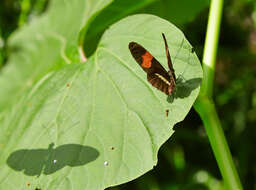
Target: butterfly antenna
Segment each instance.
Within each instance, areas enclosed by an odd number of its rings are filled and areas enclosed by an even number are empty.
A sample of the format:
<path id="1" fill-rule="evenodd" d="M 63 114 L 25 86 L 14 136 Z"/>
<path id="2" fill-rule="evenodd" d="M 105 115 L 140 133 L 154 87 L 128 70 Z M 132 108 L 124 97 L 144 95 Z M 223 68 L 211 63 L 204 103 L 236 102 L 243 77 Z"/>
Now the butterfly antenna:
<path id="1" fill-rule="evenodd" d="M 169 69 L 173 71 L 174 71 L 172 64 L 172 63 L 170 55 L 168 46 L 167 41 L 163 32 L 162 35 L 164 40 L 166 52 L 167 60 Z"/>
<path id="2" fill-rule="evenodd" d="M 175 60 L 178 55 L 178 54 L 183 46 L 184 40 L 184 36 L 181 43 L 181 44 L 174 58 L 174 62 Z"/>
<path id="3" fill-rule="evenodd" d="M 182 78 L 188 67 L 190 60 L 191 53 L 192 54 L 195 52 L 192 52 L 192 50 L 189 51 L 188 60 L 185 68 L 181 74 L 179 74 L 178 79 L 180 77 L 184 80 L 186 79 Z"/>
<path id="4" fill-rule="evenodd" d="M 187 63 L 185 67 L 185 68 L 181 74 L 180 73 L 177 80 L 179 80 L 180 77 L 182 81 L 183 80 L 186 81 L 186 80 L 183 76 L 186 71 L 187 70 L 189 65 L 190 65 L 190 60 L 191 54 L 195 53 L 194 52 L 193 48 L 194 50 L 193 46 L 189 51 L 189 53 Z"/>
<path id="5" fill-rule="evenodd" d="M 169 68 L 170 70 L 172 69 L 173 71 L 173 68 L 171 58 L 170 56 L 168 47 L 166 38 L 165 37 L 164 33 L 162 33 L 163 38 L 165 43 L 166 54 Z M 180 51 L 183 46 L 184 42 L 184 37 L 183 37 L 180 47 L 177 52 L 174 58 L 174 62 L 175 60 L 178 55 Z M 192 47 L 191 52 L 189 52 L 188 61 L 189 62 L 191 54 L 191 53 L 195 53 L 194 52 Z M 186 67 L 182 73 L 182 75 L 181 73 L 178 77 L 179 79 L 181 75 L 181 78 L 186 71 L 187 67 Z M 189 64 L 188 62 L 187 64 Z"/>
<path id="6" fill-rule="evenodd" d="M 178 50 L 177 51 L 176 55 L 174 57 L 174 63 L 180 51 L 183 46 L 184 42 L 184 36 L 182 40 L 182 41 Z M 184 70 L 182 74 L 179 74 L 178 78 L 176 79 L 179 80 L 180 76 L 182 76 L 184 72 Z"/>

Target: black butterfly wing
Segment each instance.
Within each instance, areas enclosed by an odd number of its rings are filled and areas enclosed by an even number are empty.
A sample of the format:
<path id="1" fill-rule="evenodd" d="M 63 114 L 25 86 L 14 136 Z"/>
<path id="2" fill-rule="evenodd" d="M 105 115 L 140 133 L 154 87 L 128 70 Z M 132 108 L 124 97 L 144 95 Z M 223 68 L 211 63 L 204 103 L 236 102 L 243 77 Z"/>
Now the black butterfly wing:
<path id="1" fill-rule="evenodd" d="M 147 74 L 147 80 L 155 87 L 161 91 L 168 95 L 170 94 L 169 91 L 170 81 L 170 77 L 168 73 L 163 67 L 147 50 L 137 43 L 136 42 L 133 42 L 129 43 L 129 48 L 132 55 L 137 62 L 141 67 Z"/>

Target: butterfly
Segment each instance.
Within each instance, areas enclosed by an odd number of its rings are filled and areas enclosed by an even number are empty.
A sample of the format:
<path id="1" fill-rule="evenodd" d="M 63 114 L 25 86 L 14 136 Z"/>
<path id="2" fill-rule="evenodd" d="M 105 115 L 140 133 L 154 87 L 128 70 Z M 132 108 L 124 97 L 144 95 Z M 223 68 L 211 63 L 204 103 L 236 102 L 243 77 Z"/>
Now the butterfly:
<path id="1" fill-rule="evenodd" d="M 169 71 L 167 72 L 161 64 L 143 47 L 139 44 L 135 42 L 130 42 L 129 45 L 129 49 L 132 55 L 136 61 L 147 74 L 147 79 L 154 87 L 163 92 L 167 95 L 171 95 L 172 93 L 176 91 L 176 78 L 174 69 L 172 63 L 168 48 L 167 41 L 164 34 L 162 32 L 162 35 L 165 45 L 166 54 Z"/>

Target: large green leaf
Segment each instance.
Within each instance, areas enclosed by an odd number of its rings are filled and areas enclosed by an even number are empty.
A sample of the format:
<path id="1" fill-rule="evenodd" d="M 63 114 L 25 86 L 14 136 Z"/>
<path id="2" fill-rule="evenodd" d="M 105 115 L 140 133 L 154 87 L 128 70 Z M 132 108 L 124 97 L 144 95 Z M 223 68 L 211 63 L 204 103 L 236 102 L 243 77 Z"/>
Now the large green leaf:
<path id="1" fill-rule="evenodd" d="M 30 89 L 24 90 L 22 98 L 15 105 L 2 122 L 0 138 L 0 189 L 33 189 L 38 188 L 50 190 L 61 189 L 66 190 L 103 189 L 107 187 L 129 181 L 152 169 L 157 162 L 157 153 L 160 147 L 173 133 L 172 125 L 183 120 L 198 95 L 200 82 L 202 75 L 200 63 L 188 42 L 180 30 L 170 23 L 157 17 L 148 15 L 136 15 L 127 18 L 115 24 L 104 34 L 94 55 L 84 64 L 63 65 L 61 69 L 47 73 Z M 172 102 L 166 96 L 166 95 L 152 87 L 146 80 L 146 75 L 133 59 L 127 46 L 130 41 L 135 41 L 141 44 L 146 48 L 166 67 L 166 61 L 164 45 L 161 35 L 162 31 L 166 35 L 176 74 L 179 78 L 177 93 Z M 166 118 L 165 110 L 169 108 L 169 116 Z M 50 39 L 46 38 L 44 44 Z"/>
<path id="2" fill-rule="evenodd" d="M 59 1 L 52 3 L 47 13 L 14 35 L 10 40 L 9 44 L 15 52 L 10 58 L 8 66 L 1 73 L 0 83 L 2 90 L 0 94 L 1 116 L 0 151 L 1 155 L 0 162 L 0 189 L 56 189 L 101 189 L 133 179 L 151 169 L 156 163 L 157 152 L 162 143 L 173 133 L 172 126 L 177 122 L 183 119 L 191 106 L 198 92 L 201 75 L 200 66 L 188 43 L 177 29 L 165 21 L 155 17 L 145 15 L 128 18 L 110 29 L 104 36 L 95 54 L 89 59 L 85 65 L 66 65 L 70 63 L 79 62 L 78 45 L 78 39 L 83 39 L 83 35 L 97 12 L 110 1 Z M 136 40 L 146 46 L 159 60 L 163 61 L 163 50 L 154 48 L 163 44 L 159 37 L 161 32 L 165 32 L 173 51 L 174 65 L 177 75 L 182 74 L 184 80 L 179 83 L 177 95 L 171 105 L 166 99 L 165 95 L 151 87 L 145 79 L 145 75 L 131 57 L 127 47 L 129 41 Z M 169 118 L 165 116 L 166 108 L 170 110 Z M 158 28 L 152 30 L 152 26 L 158 26 Z"/>

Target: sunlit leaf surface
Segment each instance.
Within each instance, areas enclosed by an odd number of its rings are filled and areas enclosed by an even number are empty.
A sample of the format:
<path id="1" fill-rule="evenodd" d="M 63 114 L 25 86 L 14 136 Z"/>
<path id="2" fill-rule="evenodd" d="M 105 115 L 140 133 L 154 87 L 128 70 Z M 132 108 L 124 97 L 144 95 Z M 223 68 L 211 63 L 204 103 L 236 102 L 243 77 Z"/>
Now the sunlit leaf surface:
<path id="1" fill-rule="evenodd" d="M 103 36 L 95 53 L 84 63 L 78 63 L 76 52 L 78 48 L 73 41 L 78 38 L 78 32 L 82 27 L 73 28 L 76 19 L 61 19 L 61 14 L 66 7 L 66 13 L 77 18 L 86 12 L 80 13 L 80 9 L 87 10 L 85 6 L 94 5 L 95 1 L 87 1 L 79 6 L 77 1 L 65 1 L 64 5 L 54 4 L 55 13 L 48 12 L 37 22 L 13 36 L 12 43 L 20 42 L 21 48 L 13 57 L 0 81 L 5 83 L 7 92 L 1 91 L 0 96 L 7 99 L 8 93 L 10 93 L 12 108 L 7 110 L 2 110 L 0 121 L 1 126 L 0 143 L 0 189 L 32 189 L 39 188 L 43 190 L 69 189 L 82 190 L 98 190 L 134 179 L 148 171 L 157 163 L 157 153 L 160 147 L 173 133 L 174 124 L 184 119 L 198 95 L 202 74 L 200 63 L 192 48 L 180 30 L 168 22 L 155 16 L 145 15 L 137 15 L 125 18 L 108 29 Z M 129 42 L 136 41 L 147 49 L 167 68 L 164 46 L 161 34 L 165 32 L 178 81 L 177 93 L 170 98 L 147 83 L 146 75 L 132 57 L 128 48 Z M 47 31 L 49 27 L 46 23 L 60 27 L 57 35 Z M 28 35 L 35 36 L 35 43 L 27 44 L 25 39 L 30 39 Z M 41 32 L 48 35 L 40 37 Z M 166 114 L 167 108 L 169 112 L 168 118 Z M 89 20 L 86 16 L 83 21 Z M 76 4 L 77 11 L 73 9 Z M 64 29 L 70 29 L 69 33 Z"/>

